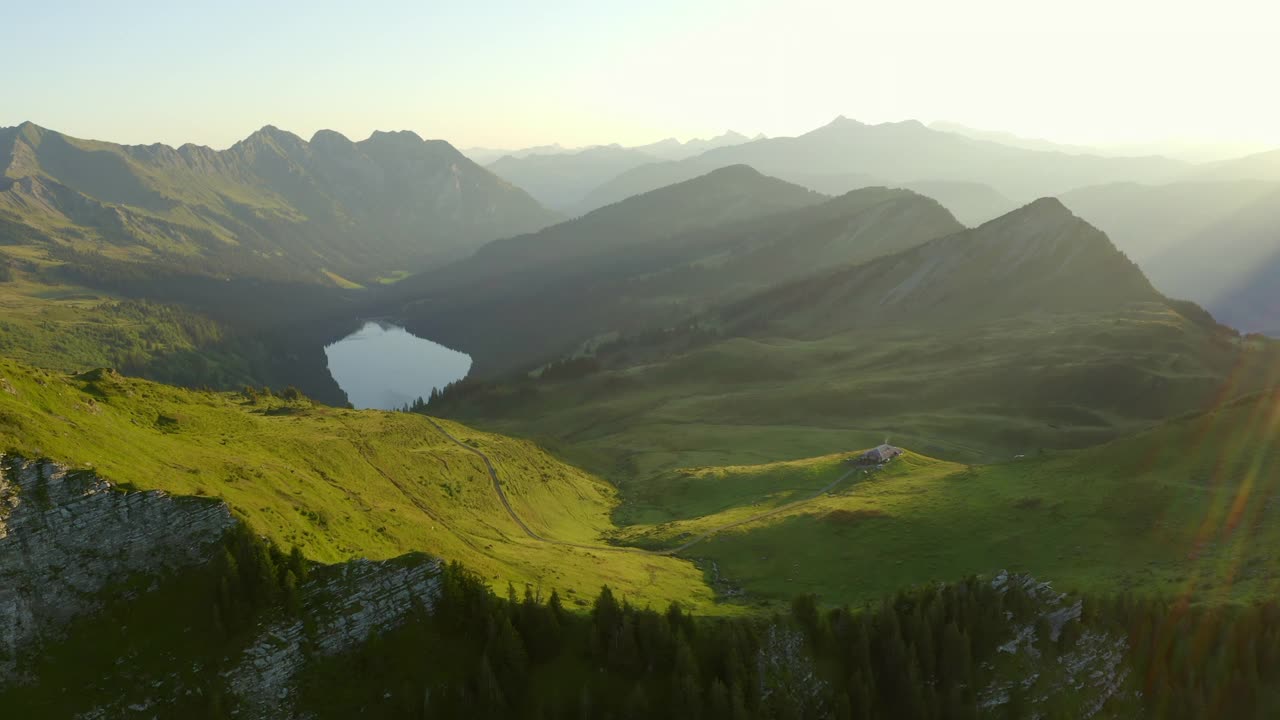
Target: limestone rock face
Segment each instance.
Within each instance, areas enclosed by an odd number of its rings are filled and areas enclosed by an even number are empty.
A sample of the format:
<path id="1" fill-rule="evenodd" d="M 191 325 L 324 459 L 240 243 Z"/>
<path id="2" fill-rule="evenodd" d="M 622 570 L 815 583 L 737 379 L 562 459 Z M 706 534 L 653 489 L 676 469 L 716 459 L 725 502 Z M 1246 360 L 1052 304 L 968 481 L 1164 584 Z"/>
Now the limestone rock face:
<path id="1" fill-rule="evenodd" d="M 123 492 L 89 472 L 72 471 L 55 463 L 0 456 L 0 685 L 16 672 L 19 654 L 56 635 L 68 620 L 100 608 L 105 590 L 133 573 L 154 574 L 207 561 L 209 549 L 235 521 L 224 503 L 196 498 L 174 498 L 163 492 Z"/>
<path id="2" fill-rule="evenodd" d="M 327 568 L 313 576 L 303 588 L 304 615 L 313 626 L 306 629 L 302 620 L 289 618 L 263 628 L 252 645 L 243 653 L 241 661 L 226 677 L 228 688 L 239 701 L 236 717 L 267 720 L 297 716 L 294 704 L 294 679 L 309 657 L 331 655 L 348 650 L 365 641 L 372 631 L 385 631 L 402 623 L 415 608 L 430 611 L 438 594 L 440 562 L 423 556 L 405 556 L 384 562 L 358 560 Z"/>
<path id="3" fill-rule="evenodd" d="M 208 563 L 215 545 L 236 522 L 225 503 L 205 498 L 174 497 L 160 491 L 126 492 L 87 471 L 75 471 L 51 462 L 0 456 L 0 686 L 24 680 L 23 663 L 46 642 L 60 638 L 68 621 L 100 611 L 119 582 L 132 576 L 154 576 Z M 234 696 L 237 718 L 295 718 L 296 679 L 309 659 L 348 651 L 366 640 L 374 632 L 395 628 L 416 611 L 430 612 L 438 595 L 441 562 L 426 555 L 412 554 L 380 562 L 361 560 L 315 568 L 300 590 L 302 611 L 298 618 L 275 611 L 253 632 L 253 640 L 223 675 L 227 690 Z M 155 693 L 140 704 L 122 698 L 81 715 L 82 720 L 152 715 L 175 699 L 173 693 L 193 691 L 156 678 Z"/>

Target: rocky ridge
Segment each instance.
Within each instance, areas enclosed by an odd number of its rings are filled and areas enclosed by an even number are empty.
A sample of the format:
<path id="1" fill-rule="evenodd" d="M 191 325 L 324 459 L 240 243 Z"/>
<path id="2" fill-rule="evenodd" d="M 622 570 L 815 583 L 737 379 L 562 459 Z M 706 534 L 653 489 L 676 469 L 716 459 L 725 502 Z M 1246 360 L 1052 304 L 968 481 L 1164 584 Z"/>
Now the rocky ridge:
<path id="1" fill-rule="evenodd" d="M 155 574 L 207 561 L 209 548 L 235 521 L 226 505 L 210 499 L 172 497 L 161 491 L 123 492 L 88 471 L 78 471 L 47 461 L 0 455 L 0 685 L 16 674 L 21 654 L 58 635 L 59 628 L 74 617 L 99 609 L 110 586 L 134 574 Z"/>
<path id="2" fill-rule="evenodd" d="M 335 567 L 312 580 L 304 587 L 303 614 L 307 621 L 291 618 L 266 626 L 243 655 L 240 662 L 226 677 L 229 689 L 241 704 L 233 716 L 265 720 L 299 716 L 294 705 L 294 679 L 309 657 L 332 655 L 349 649 L 364 641 L 375 631 L 382 631 L 400 624 L 414 610 L 431 610 L 439 585 L 440 562 L 423 556 L 408 556 L 385 562 L 358 560 Z"/>

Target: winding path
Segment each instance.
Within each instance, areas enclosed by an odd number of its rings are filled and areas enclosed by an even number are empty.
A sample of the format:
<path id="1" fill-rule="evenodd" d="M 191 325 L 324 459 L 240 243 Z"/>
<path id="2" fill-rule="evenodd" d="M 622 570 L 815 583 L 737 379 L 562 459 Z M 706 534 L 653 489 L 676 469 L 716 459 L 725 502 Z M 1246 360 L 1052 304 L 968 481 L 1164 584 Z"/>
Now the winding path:
<path id="1" fill-rule="evenodd" d="M 546 538 L 532 530 L 515 511 L 505 493 L 495 467 L 489 457 L 482 451 L 465 443 L 454 436 L 432 417 L 424 416 L 441 434 L 465 450 L 478 456 L 484 464 L 491 479 L 492 485 L 501 503 L 511 518 L 528 537 L 537 541 L 563 546 L 591 550 L 635 553 L 656 556 L 674 556 L 723 531 L 754 522 L 806 504 L 824 495 L 855 473 L 859 468 L 852 468 L 821 489 L 806 497 L 748 517 L 712 528 L 677 547 L 661 550 L 650 550 L 634 547 L 584 544 Z"/>

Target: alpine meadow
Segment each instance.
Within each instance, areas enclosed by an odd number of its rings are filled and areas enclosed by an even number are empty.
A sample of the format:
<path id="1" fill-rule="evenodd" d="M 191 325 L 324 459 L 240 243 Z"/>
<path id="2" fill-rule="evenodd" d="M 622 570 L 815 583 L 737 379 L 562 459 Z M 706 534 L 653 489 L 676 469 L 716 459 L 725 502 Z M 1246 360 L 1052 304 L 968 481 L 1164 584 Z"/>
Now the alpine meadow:
<path id="1" fill-rule="evenodd" d="M 1246 0 L 1208 6 L 1150 0 L 888 5 L 775 0 L 451 5 L 387 0 L 342 7 L 296 1 L 90 4 L 60 0 L 5 8 L 11 71 L 0 105 L 0 717 L 18 720 L 1080 720 L 1271 718 L 1280 716 L 1280 106 L 1272 89 L 1280 56 L 1280 9 Z"/>

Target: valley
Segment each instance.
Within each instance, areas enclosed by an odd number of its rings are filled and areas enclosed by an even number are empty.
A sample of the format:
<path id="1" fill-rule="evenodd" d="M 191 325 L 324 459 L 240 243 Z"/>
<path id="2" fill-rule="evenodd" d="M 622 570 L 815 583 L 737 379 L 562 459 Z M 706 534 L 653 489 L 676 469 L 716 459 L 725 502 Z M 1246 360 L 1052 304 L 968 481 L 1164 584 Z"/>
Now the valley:
<path id="1" fill-rule="evenodd" d="M 1117 154 L 913 120 L 867 124 L 843 117 L 798 135 L 469 151 L 407 131 L 300 136 L 269 125 L 228 147 L 129 145 L 77 138 L 27 122 L 0 130 L 0 704 L 36 717 L 231 717 L 825 718 L 1173 717 L 1172 706 L 1264 717 L 1280 703 L 1266 682 L 1244 687 L 1230 678 L 1280 678 L 1280 655 L 1233 637 L 1280 638 L 1276 444 L 1280 349 L 1275 333 L 1274 154 L 1211 162 Z M 1205 680 L 1177 633 L 1194 633 L 1216 667 Z M 870 463 L 862 453 L 886 443 L 904 452 Z"/>

